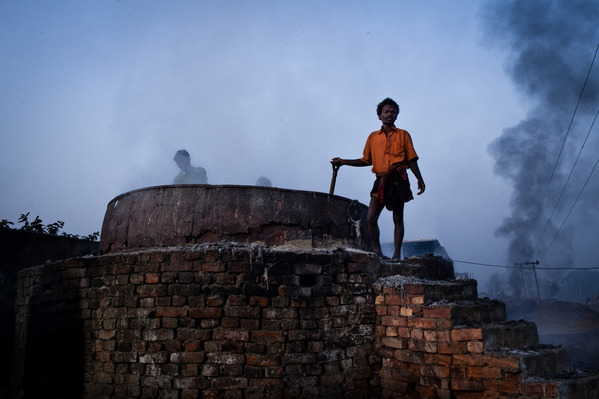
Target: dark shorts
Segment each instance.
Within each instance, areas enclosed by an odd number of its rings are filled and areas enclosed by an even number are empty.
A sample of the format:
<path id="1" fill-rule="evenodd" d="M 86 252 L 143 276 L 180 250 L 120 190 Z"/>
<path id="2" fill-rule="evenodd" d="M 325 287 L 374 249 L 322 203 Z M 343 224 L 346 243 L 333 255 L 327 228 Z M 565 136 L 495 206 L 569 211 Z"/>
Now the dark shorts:
<path id="1" fill-rule="evenodd" d="M 409 181 L 406 174 L 395 173 L 386 177 L 384 190 L 382 194 L 383 198 L 381 202 L 384 203 L 388 210 L 392 210 L 395 204 L 402 204 L 410 201 L 414 198 L 410 188 Z M 382 178 L 377 176 L 371 191 L 371 197 L 380 199 L 379 190 Z"/>

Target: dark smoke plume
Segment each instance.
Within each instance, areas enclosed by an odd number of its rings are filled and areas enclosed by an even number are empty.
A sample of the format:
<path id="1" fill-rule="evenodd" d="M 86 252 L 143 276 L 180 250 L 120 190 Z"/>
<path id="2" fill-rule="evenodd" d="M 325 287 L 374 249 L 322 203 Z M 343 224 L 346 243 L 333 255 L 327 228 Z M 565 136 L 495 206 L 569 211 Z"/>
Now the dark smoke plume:
<path id="1" fill-rule="evenodd" d="M 501 0 L 486 4 L 483 11 L 487 40 L 510 50 L 505 68 L 517 87 L 531 102 L 531 109 L 525 119 L 515 126 L 506 129 L 488 148 L 495 161 L 495 172 L 511 182 L 513 189 L 510 205 L 513 212 L 497 230 L 497 234 L 511 239 L 507 261 L 512 264 L 529 260 L 545 249 L 560 226 L 567 210 L 572 203 L 590 170 L 588 166 L 598 155 L 596 143 L 583 167 L 576 169 L 564 194 L 554 220 L 547 227 L 547 231 L 538 251 L 534 250 L 561 191 L 599 104 L 599 64 L 593 68 L 578 110 L 540 213 L 536 215 L 553 171 L 599 41 L 599 1 L 539 1 Z M 571 267 L 575 259 L 573 247 L 575 228 L 564 228 L 551 246 L 551 257 L 545 258 L 543 264 Z M 599 207 L 597 200 L 578 203 L 576 207 Z M 592 134 L 597 135 L 597 126 Z"/>

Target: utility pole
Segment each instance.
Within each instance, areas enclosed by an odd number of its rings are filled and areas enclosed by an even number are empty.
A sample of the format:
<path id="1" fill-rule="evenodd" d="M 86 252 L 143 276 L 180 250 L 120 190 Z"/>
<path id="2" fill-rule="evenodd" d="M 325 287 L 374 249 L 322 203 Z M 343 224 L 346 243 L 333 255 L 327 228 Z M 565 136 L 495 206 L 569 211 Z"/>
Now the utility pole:
<path id="1" fill-rule="evenodd" d="M 531 265 L 532 267 L 537 293 L 537 298 L 540 305 L 540 301 L 541 302 L 539 286 L 535 266 L 539 264 L 538 260 L 534 262 L 527 261 L 529 262 L 516 263 L 520 266 L 522 277 L 524 283 L 523 267 L 521 266 L 526 265 Z M 524 284 L 525 289 L 525 293 L 526 295 L 526 291 L 525 282 Z"/>
<path id="2" fill-rule="evenodd" d="M 523 272 L 523 263 L 515 263 L 515 265 L 520 267 L 521 275 L 522 282 L 524 291 L 524 298 L 526 299 L 528 298 L 525 279 Z"/>

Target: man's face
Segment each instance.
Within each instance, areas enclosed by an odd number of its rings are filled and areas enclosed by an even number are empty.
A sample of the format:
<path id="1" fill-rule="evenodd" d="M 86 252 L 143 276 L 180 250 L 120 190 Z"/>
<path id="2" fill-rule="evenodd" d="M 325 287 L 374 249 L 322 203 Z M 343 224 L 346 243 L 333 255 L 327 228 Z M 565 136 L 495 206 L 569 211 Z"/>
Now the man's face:
<path id="1" fill-rule="evenodd" d="M 176 157 L 175 160 L 176 163 L 181 170 L 186 170 L 189 168 L 190 164 L 190 159 L 185 157 Z"/>
<path id="2" fill-rule="evenodd" d="M 381 121 L 386 125 L 393 125 L 398 115 L 398 113 L 395 107 L 391 105 L 384 105 L 379 116 L 378 116 Z"/>

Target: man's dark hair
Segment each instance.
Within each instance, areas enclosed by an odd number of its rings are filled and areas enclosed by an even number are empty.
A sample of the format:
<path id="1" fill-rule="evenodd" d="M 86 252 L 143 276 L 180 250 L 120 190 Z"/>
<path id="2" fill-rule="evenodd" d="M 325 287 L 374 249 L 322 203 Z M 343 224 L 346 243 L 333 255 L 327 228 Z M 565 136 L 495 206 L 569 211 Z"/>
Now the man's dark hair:
<path id="1" fill-rule="evenodd" d="M 397 111 L 398 114 L 400 110 L 398 105 L 393 99 L 389 98 L 385 98 L 384 100 L 380 102 L 377 106 L 377 115 L 381 116 L 382 108 L 386 105 L 390 105 L 394 107 Z"/>
<path id="2" fill-rule="evenodd" d="M 179 150 L 175 155 L 174 159 L 176 160 L 180 158 L 185 158 L 190 159 L 190 157 L 189 153 L 185 150 Z"/>

